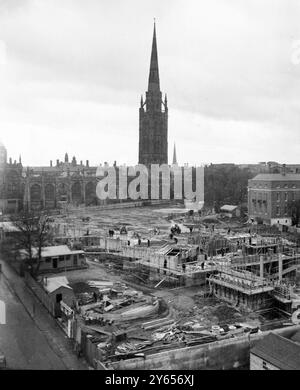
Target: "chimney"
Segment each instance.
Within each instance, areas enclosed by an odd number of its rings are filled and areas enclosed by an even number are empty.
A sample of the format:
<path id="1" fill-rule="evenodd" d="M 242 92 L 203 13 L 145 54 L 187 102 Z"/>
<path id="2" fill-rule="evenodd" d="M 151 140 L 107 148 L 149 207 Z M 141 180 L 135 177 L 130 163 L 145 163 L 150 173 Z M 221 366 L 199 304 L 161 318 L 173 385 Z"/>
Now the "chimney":
<path id="1" fill-rule="evenodd" d="M 286 174 L 286 164 L 283 164 L 282 169 L 282 175 L 285 176 Z"/>
<path id="2" fill-rule="evenodd" d="M 89 160 L 86 160 L 86 167 L 89 167 Z"/>

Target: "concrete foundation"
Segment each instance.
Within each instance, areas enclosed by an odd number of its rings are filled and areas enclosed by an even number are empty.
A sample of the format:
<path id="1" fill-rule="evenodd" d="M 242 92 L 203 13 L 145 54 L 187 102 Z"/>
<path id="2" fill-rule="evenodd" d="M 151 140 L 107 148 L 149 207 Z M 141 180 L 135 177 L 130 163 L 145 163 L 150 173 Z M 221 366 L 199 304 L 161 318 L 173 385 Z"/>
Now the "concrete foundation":
<path id="1" fill-rule="evenodd" d="M 250 361 L 250 347 L 254 346 L 256 342 L 270 332 L 269 331 L 258 334 L 251 335 L 250 340 L 248 334 L 239 338 L 220 341 L 204 345 L 200 345 L 178 349 L 171 350 L 139 358 L 118 361 L 110 364 L 111 368 L 117 370 L 209 370 L 221 370 L 244 369 L 249 369 Z M 300 326 L 293 326 L 286 328 L 278 329 L 271 332 L 278 333 L 284 337 L 290 337 L 295 333 L 300 330 Z"/>

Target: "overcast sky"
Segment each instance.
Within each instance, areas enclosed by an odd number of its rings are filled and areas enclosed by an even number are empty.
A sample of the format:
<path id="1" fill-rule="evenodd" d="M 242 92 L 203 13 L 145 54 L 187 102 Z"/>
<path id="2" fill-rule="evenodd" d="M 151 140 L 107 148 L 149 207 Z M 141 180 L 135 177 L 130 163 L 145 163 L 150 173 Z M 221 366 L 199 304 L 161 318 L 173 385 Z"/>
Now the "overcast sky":
<path id="1" fill-rule="evenodd" d="M 194 164 L 220 162 L 252 163 L 270 160 L 289 163 L 300 163 L 300 67 L 294 47 L 300 46 L 300 2 L 296 0 L 117 0 L 0 0 L 0 137 L 8 150 L 8 155 L 16 160 L 21 153 L 24 165 L 48 165 L 50 160 L 63 159 L 65 151 L 79 160 L 89 160 L 93 165 L 105 161 L 132 164 L 138 163 L 138 112 L 140 97 L 147 87 L 154 16 L 157 24 L 157 36 L 161 89 L 168 94 L 169 112 L 169 162 L 175 140 L 179 164 L 187 162 Z"/>

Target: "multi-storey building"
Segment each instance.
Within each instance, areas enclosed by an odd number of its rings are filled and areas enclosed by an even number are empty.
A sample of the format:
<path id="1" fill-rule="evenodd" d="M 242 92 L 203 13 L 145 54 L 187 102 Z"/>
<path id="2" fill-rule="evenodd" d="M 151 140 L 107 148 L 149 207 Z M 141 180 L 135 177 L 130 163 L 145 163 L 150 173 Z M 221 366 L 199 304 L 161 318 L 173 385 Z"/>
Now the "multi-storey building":
<path id="1" fill-rule="evenodd" d="M 249 218 L 257 221 L 260 220 L 264 223 L 272 225 L 277 224 L 291 225 L 292 221 L 290 211 L 290 205 L 294 202 L 300 199 L 300 174 L 288 173 L 283 169 L 282 173 L 263 173 L 256 176 L 248 181 L 248 210 Z"/>

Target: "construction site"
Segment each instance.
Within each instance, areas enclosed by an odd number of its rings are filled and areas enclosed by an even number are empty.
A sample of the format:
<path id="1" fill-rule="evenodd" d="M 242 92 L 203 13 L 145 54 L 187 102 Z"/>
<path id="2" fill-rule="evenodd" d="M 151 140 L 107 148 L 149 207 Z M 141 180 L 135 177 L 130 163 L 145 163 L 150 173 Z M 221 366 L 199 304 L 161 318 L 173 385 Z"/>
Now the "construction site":
<path id="1" fill-rule="evenodd" d="M 153 363 L 159 354 L 164 353 L 163 364 L 154 363 L 156 368 L 184 368 L 183 360 L 190 354 L 190 349 L 210 354 L 211 348 L 224 345 L 232 346 L 244 343 L 249 334 L 256 335 L 271 329 L 288 328 L 300 323 L 300 252 L 296 238 L 271 231 L 261 231 L 239 220 L 231 221 L 215 216 L 204 216 L 194 215 L 180 205 L 168 209 L 157 206 L 107 209 L 87 208 L 74 208 L 51 217 L 51 226 L 54 244 L 64 244 L 73 249 L 84 251 L 88 269 L 64 271 L 68 286 L 74 293 L 73 304 L 63 302 L 61 321 L 66 321 L 66 331 L 69 337 L 74 339 L 77 351 L 85 356 L 91 366 L 100 369 L 130 369 L 135 360 L 134 368 L 154 368 Z M 212 360 L 207 359 L 197 366 L 206 370 Z M 243 359 L 236 365 L 237 369 L 242 368 L 245 363 Z M 175 352 L 179 359 L 172 365 Z M 41 275 L 39 283 L 44 283 Z M 50 274 L 47 278 L 56 277 Z"/>

